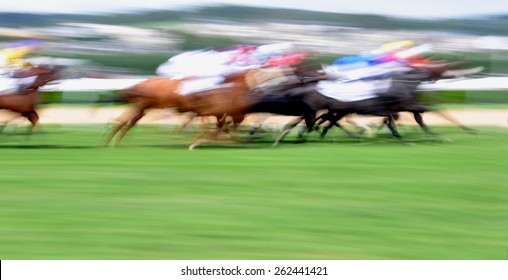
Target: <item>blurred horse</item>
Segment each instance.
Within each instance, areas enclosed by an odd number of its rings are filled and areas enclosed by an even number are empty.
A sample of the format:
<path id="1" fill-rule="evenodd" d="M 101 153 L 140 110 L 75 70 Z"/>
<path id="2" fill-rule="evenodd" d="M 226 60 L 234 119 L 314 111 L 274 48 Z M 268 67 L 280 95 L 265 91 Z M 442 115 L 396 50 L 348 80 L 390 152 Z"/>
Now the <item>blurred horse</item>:
<path id="1" fill-rule="evenodd" d="M 165 108 L 173 108 L 180 112 L 191 112 L 198 116 L 215 116 L 217 119 L 218 132 L 222 130 L 226 122 L 226 116 L 231 117 L 235 125 L 241 123 L 245 116 L 246 109 L 252 101 L 245 97 L 250 88 L 245 79 L 249 72 L 254 70 L 249 70 L 227 76 L 222 84 L 218 87 L 203 91 L 183 95 L 179 94 L 178 90 L 181 84 L 188 79 L 174 79 L 159 77 L 152 78 L 144 81 L 128 89 L 123 93 L 119 95 L 116 101 L 122 102 L 135 105 L 115 119 L 116 124 L 111 131 L 104 142 L 104 146 L 107 146 L 115 135 L 120 131 L 116 139 L 115 146 L 118 145 L 129 129 L 133 127 L 146 113 L 148 109 L 156 108 L 160 109 Z"/>
<path id="2" fill-rule="evenodd" d="M 335 125 L 351 135 L 348 131 L 343 128 L 338 122 L 342 118 L 351 114 L 384 116 L 383 122 L 390 130 L 393 135 L 400 139 L 400 135 L 396 129 L 395 122 L 399 116 L 399 112 L 406 111 L 412 113 L 417 124 L 427 133 L 433 134 L 423 121 L 422 114 L 431 111 L 428 107 L 420 102 L 416 98 L 416 89 L 423 81 L 434 81 L 439 79 L 450 78 L 477 72 L 482 70 L 477 68 L 458 70 L 452 70 L 448 69 L 458 64 L 455 63 L 445 63 L 438 66 L 424 67 L 419 67 L 410 72 L 392 76 L 392 83 L 389 89 L 380 93 L 374 98 L 359 101 L 349 102 L 338 102 L 329 108 L 328 112 L 318 117 L 318 125 L 329 120 L 329 125 L 322 130 L 321 137 L 324 137 L 328 130 Z M 460 123 L 451 116 L 440 111 L 433 111 L 467 131 L 474 131 Z"/>
<path id="3" fill-rule="evenodd" d="M 429 131 L 421 119 L 421 113 L 427 111 L 427 108 L 417 102 L 415 96 L 415 92 L 418 85 L 426 79 L 430 79 L 431 76 L 421 73 L 416 73 L 406 74 L 408 73 L 392 77 L 391 86 L 385 91 L 377 93 L 375 97 L 356 101 L 345 101 L 334 100 L 328 109 L 328 112 L 317 118 L 322 120 L 319 124 L 325 121 L 329 121 L 329 125 L 324 128 L 321 134 L 322 139 L 326 135 L 327 131 L 334 126 L 341 128 L 350 135 L 353 135 L 341 126 L 338 121 L 344 117 L 351 114 L 364 115 L 372 115 L 385 117 L 383 122 L 397 139 L 401 137 L 395 126 L 395 120 L 398 116 L 398 112 L 408 111 L 414 114 L 415 120 L 425 131 Z"/>
<path id="4" fill-rule="evenodd" d="M 299 86 L 281 90 L 275 86 L 265 91 L 265 95 L 250 110 L 298 116 L 293 122 L 287 125 L 285 129 L 276 140 L 276 144 L 295 126 L 301 121 L 305 120 L 308 132 L 312 131 L 316 119 L 314 114 L 321 110 L 329 111 L 318 118 L 331 123 L 321 133 L 322 138 L 330 128 L 335 125 L 343 129 L 337 121 L 350 114 L 373 115 L 385 117 L 385 123 L 396 138 L 401 137 L 395 127 L 394 120 L 399 112 L 407 111 L 413 113 L 415 119 L 422 129 L 430 133 L 422 118 L 421 114 L 428 111 L 427 107 L 417 101 L 415 92 L 418 85 L 424 81 L 432 81 L 458 74 L 447 71 L 448 65 L 428 69 L 415 69 L 409 72 L 392 76 L 389 86 L 368 98 L 354 101 L 341 101 L 320 92 L 317 81 L 303 82 Z M 352 86 L 347 82 L 342 89 Z M 320 77 L 316 77 L 318 82 Z M 348 134 L 353 135 L 346 130 Z"/>
<path id="5" fill-rule="evenodd" d="M 30 132 L 38 124 L 39 116 L 35 109 L 39 102 L 38 89 L 52 81 L 57 80 L 61 78 L 60 72 L 61 68 L 57 66 L 41 65 L 39 66 L 29 66 L 15 71 L 11 74 L 11 78 L 27 78 L 32 77 L 32 81 L 29 83 L 21 85 L 16 89 L 12 89 L 6 94 L 0 95 L 0 109 L 5 109 L 19 114 L 28 119 L 28 120 L 32 125 Z M 1 128 L 1 131 L 4 128 L 6 123 Z"/>
<path id="6" fill-rule="evenodd" d="M 121 133 L 117 136 L 114 146 L 118 145 L 129 129 L 133 127 L 146 113 L 147 109 L 158 108 L 173 108 L 182 113 L 190 112 L 199 117 L 214 116 L 217 120 L 217 129 L 211 133 L 202 133 L 190 147 L 190 150 L 201 143 L 217 140 L 221 132 L 228 132 L 225 128 L 228 117 L 232 120 L 234 127 L 243 121 L 246 114 L 262 112 L 290 114 L 294 112 L 287 112 L 286 107 L 279 109 L 269 106 L 264 106 L 266 99 L 262 100 L 263 92 L 257 89 L 259 82 L 254 79 L 265 69 L 251 69 L 227 76 L 222 84 L 215 88 L 187 94 L 179 94 L 179 87 L 189 79 L 174 79 L 157 77 L 146 80 L 128 89 L 117 97 L 116 101 L 135 105 L 115 119 L 116 124 L 104 141 L 104 146 L 108 145 L 117 133 Z M 309 70 L 295 67 L 296 78 L 287 80 L 276 85 L 277 91 L 285 90 L 299 86 L 309 80 Z M 205 135 L 212 136 L 212 140 L 205 139 Z M 308 118 L 310 126 L 313 121 Z M 270 80 L 274 78 L 271 74 Z M 317 77 L 310 77 L 311 80 Z M 299 112 L 295 115 L 300 116 Z"/>

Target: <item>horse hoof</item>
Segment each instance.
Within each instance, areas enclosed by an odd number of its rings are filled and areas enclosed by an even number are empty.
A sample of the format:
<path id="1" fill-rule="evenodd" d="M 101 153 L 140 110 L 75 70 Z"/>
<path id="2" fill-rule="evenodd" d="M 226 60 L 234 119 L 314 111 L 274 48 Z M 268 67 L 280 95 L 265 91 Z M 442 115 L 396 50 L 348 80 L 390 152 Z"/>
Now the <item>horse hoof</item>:
<path id="1" fill-rule="evenodd" d="M 376 134 L 376 131 L 372 130 L 366 130 L 364 133 L 366 137 L 370 139 L 375 138 Z"/>

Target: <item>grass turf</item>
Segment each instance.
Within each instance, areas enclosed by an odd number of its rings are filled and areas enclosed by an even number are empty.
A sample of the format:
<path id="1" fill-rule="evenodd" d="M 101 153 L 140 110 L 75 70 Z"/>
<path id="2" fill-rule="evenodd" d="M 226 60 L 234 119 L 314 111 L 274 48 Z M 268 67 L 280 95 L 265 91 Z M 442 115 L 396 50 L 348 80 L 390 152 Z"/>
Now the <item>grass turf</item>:
<path id="1" fill-rule="evenodd" d="M 277 148 L 271 148 L 272 135 L 251 143 L 206 144 L 191 152 L 186 149 L 190 136 L 175 136 L 172 127 L 140 126 L 132 130 L 121 147 L 116 149 L 99 147 L 102 126 L 65 126 L 45 125 L 40 132 L 27 138 L 22 129 L 7 128 L 0 138 L 0 259 L 506 259 L 508 255 L 508 144 L 508 130 L 481 126 L 479 138 L 454 127 L 432 129 L 452 139 L 451 143 L 436 142 L 411 127 L 405 130 L 409 145 L 402 145 L 384 133 L 375 139 L 355 140 L 335 130 L 324 142 L 310 135 L 306 143 L 298 143 L 292 134 Z"/>

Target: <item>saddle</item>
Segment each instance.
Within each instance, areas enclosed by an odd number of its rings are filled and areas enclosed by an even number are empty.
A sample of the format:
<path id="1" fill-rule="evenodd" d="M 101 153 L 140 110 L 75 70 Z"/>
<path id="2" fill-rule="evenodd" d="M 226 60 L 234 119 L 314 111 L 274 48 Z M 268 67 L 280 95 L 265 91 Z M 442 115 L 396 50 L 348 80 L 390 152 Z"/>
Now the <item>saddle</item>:
<path id="1" fill-rule="evenodd" d="M 294 75 L 294 74 L 290 68 L 262 68 L 264 69 L 259 69 L 250 72 L 245 76 L 246 82 L 250 89 L 263 88 L 271 87 L 283 84 L 288 83 Z"/>

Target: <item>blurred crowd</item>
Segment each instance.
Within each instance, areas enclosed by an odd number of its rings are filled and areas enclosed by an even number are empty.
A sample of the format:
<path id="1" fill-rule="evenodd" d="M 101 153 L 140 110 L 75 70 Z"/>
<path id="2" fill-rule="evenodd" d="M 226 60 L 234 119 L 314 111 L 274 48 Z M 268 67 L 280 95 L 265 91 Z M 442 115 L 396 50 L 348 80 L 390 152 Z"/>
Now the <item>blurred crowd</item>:
<path id="1" fill-rule="evenodd" d="M 155 71 L 158 76 L 176 79 L 187 79 L 181 85 L 178 92 L 183 95 L 206 90 L 219 86 L 225 81 L 225 77 L 251 69 L 263 69 L 263 75 L 258 75 L 249 83 L 258 85 L 262 83 L 270 85 L 294 79 L 294 69 L 313 56 L 310 52 L 300 50 L 291 42 L 260 45 L 238 45 L 217 49 L 201 49 L 182 52 L 171 57 L 165 62 L 159 65 Z M 324 92 L 340 90 L 345 92 L 344 84 L 351 91 L 357 86 L 364 87 L 364 81 L 382 79 L 394 74 L 407 72 L 416 67 L 439 65 L 441 61 L 433 61 L 425 58 L 425 53 L 432 51 L 432 46 L 428 44 L 417 45 L 412 39 L 386 43 L 374 49 L 353 55 L 339 57 L 327 65 L 319 65 L 318 71 L 327 76 L 327 80 L 320 83 L 319 88 Z M 40 40 L 25 40 L 7 45 L 0 52 L 0 94 L 10 92 L 26 83 L 26 80 L 12 78 L 10 74 L 14 71 L 30 64 L 25 56 L 35 51 L 36 47 L 40 44 Z"/>

